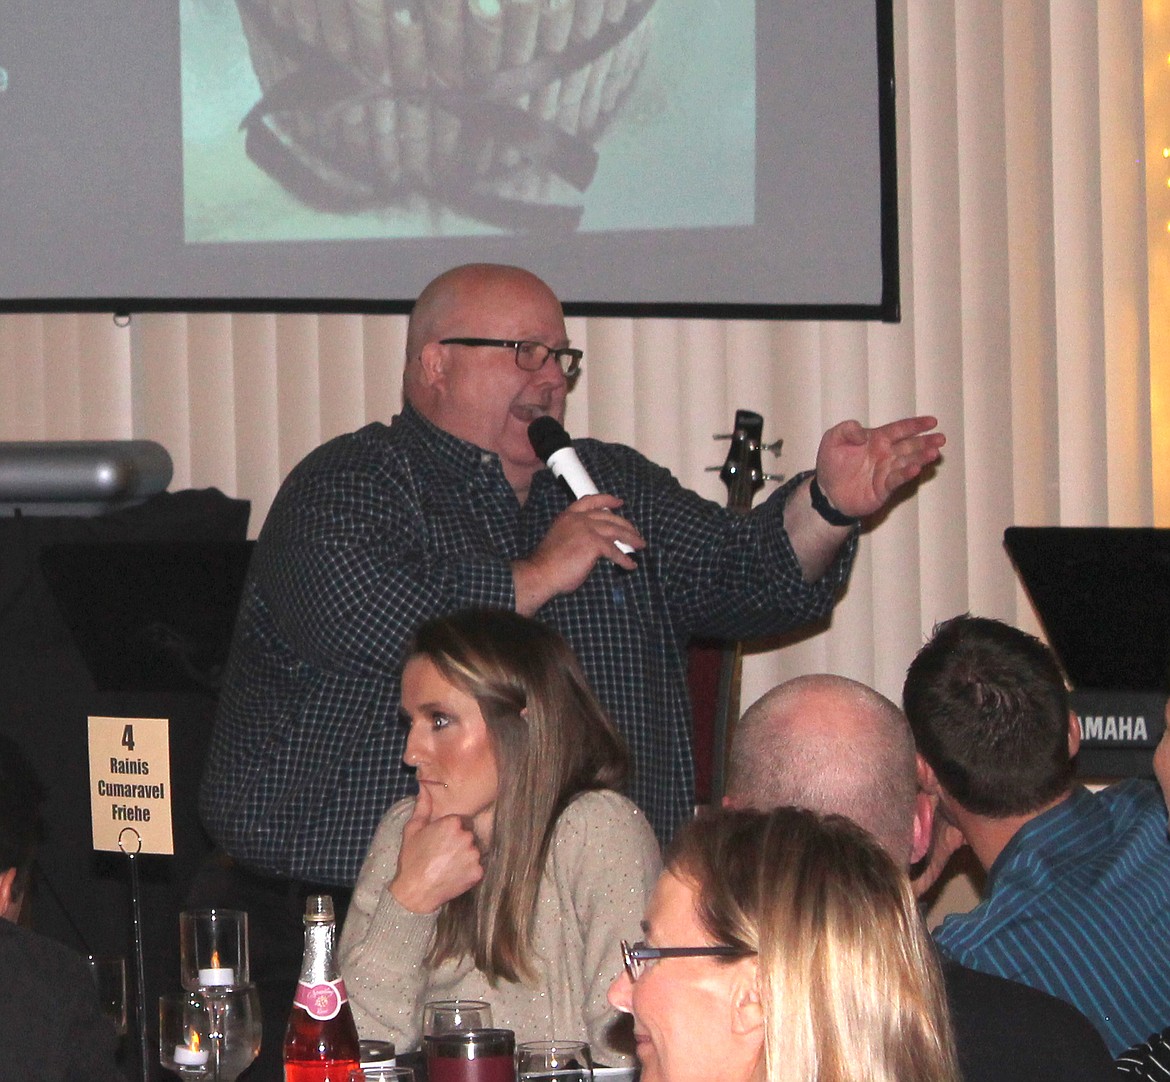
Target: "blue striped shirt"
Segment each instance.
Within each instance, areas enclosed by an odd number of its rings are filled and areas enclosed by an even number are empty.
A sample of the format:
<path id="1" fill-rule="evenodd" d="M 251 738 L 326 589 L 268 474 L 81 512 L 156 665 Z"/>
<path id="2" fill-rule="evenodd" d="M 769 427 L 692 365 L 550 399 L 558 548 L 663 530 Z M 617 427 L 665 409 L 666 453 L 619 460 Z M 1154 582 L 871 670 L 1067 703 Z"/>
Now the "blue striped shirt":
<path id="1" fill-rule="evenodd" d="M 969 913 L 948 916 L 935 934 L 943 953 L 972 968 L 1014 979 L 1058 996 L 1078 1007 L 1099 1029 L 1114 1056 L 1170 1023 L 1170 843 L 1165 802 L 1155 783 L 1135 780 L 1117 784 L 1095 795 L 1078 786 L 1066 800 L 1022 826 L 989 870 L 986 898 Z"/>

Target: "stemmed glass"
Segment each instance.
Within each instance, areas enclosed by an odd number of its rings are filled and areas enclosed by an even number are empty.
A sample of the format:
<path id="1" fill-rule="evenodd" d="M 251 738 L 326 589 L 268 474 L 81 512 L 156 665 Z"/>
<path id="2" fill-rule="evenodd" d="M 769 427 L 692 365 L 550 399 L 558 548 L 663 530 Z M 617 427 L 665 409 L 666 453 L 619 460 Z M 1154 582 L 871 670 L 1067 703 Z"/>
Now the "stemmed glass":
<path id="1" fill-rule="evenodd" d="M 185 989 L 199 994 L 207 1004 L 210 1018 L 208 1078 L 215 1082 L 233 1082 L 258 1055 L 261 1041 L 261 1014 L 257 990 L 250 981 L 247 913 L 239 910 L 209 909 L 180 913 L 180 945 L 181 979 Z"/>
<path id="2" fill-rule="evenodd" d="M 210 1007 L 213 1023 L 212 1046 L 216 1053 L 212 1078 L 217 1082 L 233 1082 L 258 1056 L 261 1044 L 261 1008 L 257 989 L 253 984 L 203 993 Z"/>

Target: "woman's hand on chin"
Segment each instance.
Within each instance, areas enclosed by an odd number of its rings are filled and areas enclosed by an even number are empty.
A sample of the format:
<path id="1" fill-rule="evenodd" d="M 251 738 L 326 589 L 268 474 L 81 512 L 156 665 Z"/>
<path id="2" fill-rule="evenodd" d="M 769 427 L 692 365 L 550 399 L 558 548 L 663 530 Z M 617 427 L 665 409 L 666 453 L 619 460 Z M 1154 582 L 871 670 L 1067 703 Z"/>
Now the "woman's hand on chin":
<path id="1" fill-rule="evenodd" d="M 421 914 L 432 913 L 445 903 L 476 885 L 483 877 L 481 854 L 475 834 L 463 817 L 451 814 L 432 819 L 432 798 L 427 786 L 421 786 L 412 815 L 404 827 L 396 874 L 389 886 L 390 893 L 406 910 Z"/>

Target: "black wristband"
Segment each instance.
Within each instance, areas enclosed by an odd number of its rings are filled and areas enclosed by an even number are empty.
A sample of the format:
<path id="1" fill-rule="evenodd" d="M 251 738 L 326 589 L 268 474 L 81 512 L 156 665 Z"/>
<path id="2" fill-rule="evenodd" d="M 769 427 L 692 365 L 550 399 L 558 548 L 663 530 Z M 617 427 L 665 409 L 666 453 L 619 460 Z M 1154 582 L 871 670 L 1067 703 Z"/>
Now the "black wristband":
<path id="1" fill-rule="evenodd" d="M 811 503 L 815 511 L 830 524 L 839 527 L 850 527 L 856 524 L 859 520 L 843 513 L 833 506 L 822 491 L 814 474 L 811 479 L 810 490 Z"/>

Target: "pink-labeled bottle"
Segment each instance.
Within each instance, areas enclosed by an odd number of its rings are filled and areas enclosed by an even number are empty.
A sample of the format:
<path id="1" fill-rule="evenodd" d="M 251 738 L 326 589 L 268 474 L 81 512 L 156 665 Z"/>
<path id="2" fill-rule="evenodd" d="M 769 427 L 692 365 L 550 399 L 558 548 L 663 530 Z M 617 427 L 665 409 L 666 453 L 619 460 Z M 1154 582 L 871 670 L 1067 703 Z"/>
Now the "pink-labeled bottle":
<path id="1" fill-rule="evenodd" d="M 301 971 L 283 1046 L 285 1082 L 348 1082 L 349 1072 L 360 1066 L 360 1051 L 358 1035 L 335 954 L 336 927 L 332 898 L 328 895 L 311 895 L 306 899 L 305 924 L 305 946 Z"/>

